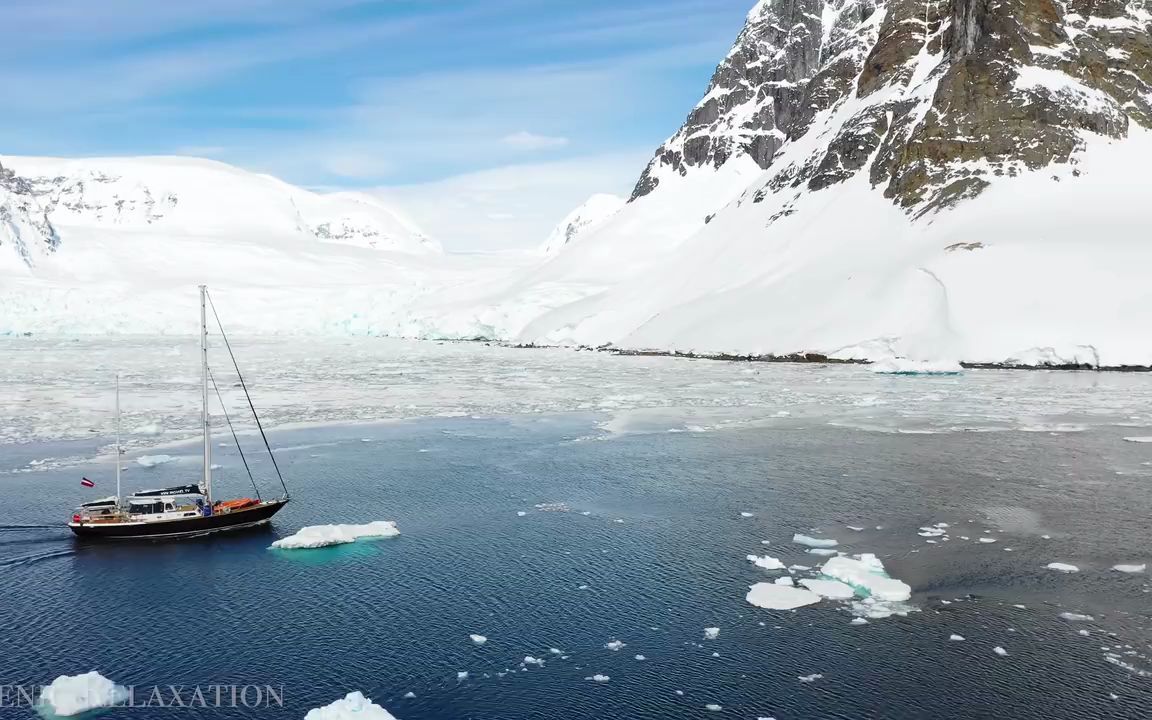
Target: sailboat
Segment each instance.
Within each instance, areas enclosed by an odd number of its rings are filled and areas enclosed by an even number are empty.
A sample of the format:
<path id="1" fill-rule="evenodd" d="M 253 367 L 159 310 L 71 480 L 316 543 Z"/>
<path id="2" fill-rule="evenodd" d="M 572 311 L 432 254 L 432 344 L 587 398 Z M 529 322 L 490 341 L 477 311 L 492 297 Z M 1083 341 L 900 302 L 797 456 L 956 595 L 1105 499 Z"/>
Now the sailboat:
<path id="1" fill-rule="evenodd" d="M 203 474 L 199 484 L 140 491 L 125 497 L 121 495 L 119 377 L 116 384 L 116 496 L 83 504 L 74 510 L 68 526 L 77 537 L 97 539 L 162 539 L 192 537 L 264 525 L 290 501 L 289 494 L 230 346 L 213 305 L 212 310 L 225 345 L 232 360 L 257 426 L 283 489 L 282 496 L 268 500 L 263 499 L 253 479 L 256 498 L 245 497 L 218 501 L 213 493 L 211 427 L 209 407 L 209 384 L 219 392 L 209 368 L 207 308 L 211 301 L 205 285 L 200 289 L 200 354 L 201 358 Z M 235 440 L 236 433 L 225 409 L 224 416 Z M 248 463 L 237 440 L 236 445 L 247 470 Z"/>

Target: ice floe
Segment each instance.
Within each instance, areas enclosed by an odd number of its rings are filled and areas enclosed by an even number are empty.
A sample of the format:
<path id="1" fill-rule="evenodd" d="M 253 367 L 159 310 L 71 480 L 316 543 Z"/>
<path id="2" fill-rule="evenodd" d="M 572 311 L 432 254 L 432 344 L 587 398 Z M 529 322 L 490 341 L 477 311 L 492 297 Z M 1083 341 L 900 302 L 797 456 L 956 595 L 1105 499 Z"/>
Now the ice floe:
<path id="1" fill-rule="evenodd" d="M 864 625 L 869 624 L 869 620 L 865 618 L 861 617 L 854 617 L 850 622 L 851 625 Z"/>
<path id="2" fill-rule="evenodd" d="M 416 698 L 416 694 L 414 692 L 410 691 L 406 693 L 405 693 L 403 697 L 403 698 L 408 699 L 412 699 Z"/>
<path id="3" fill-rule="evenodd" d="M 42 689 L 39 700 L 40 704 L 58 716 L 74 716 L 97 708 L 110 707 L 127 701 L 129 697 L 129 690 L 94 671 L 74 676 L 61 675 Z"/>
<path id="4" fill-rule="evenodd" d="M 469 676 L 469 671 L 459 671 L 456 675 L 458 681 L 466 680 Z"/>
<path id="5" fill-rule="evenodd" d="M 474 644 L 478 645 L 482 645 L 486 643 L 488 639 L 487 637 L 482 635 L 476 634 L 471 634 L 469 637 Z"/>
<path id="6" fill-rule="evenodd" d="M 1081 614 L 1069 612 L 1062 612 L 1058 617 L 1071 622 L 1091 622 L 1095 620 L 1093 616 L 1085 614 Z"/>
<path id="7" fill-rule="evenodd" d="M 1006 656 L 1009 654 L 1007 650 L 1002 647 L 998 646 L 993 648 L 993 652 L 1000 656 Z"/>
<path id="8" fill-rule="evenodd" d="M 865 596 L 891 602 L 907 601 L 911 596 L 910 586 L 888 575 L 882 563 L 874 554 L 865 553 L 854 557 L 840 556 L 829 559 L 821 568 L 822 574 L 850 585 Z"/>
<path id="9" fill-rule="evenodd" d="M 275 541 L 271 547 L 279 549 L 310 549 L 354 542 L 362 538 L 383 538 L 392 537 L 400 534 L 394 521 L 375 521 L 364 524 L 346 524 L 311 526 L 303 527 L 294 535 Z"/>
<path id="10" fill-rule="evenodd" d="M 795 582 L 791 576 L 783 576 L 774 580 L 773 584 L 781 586 L 791 587 L 795 587 Z"/>
<path id="11" fill-rule="evenodd" d="M 715 640 L 718 636 L 720 632 L 720 627 L 709 627 L 704 629 L 703 635 L 704 639 L 709 640 Z"/>
<path id="12" fill-rule="evenodd" d="M 793 536 L 792 541 L 794 543 L 815 548 L 828 548 L 838 546 L 838 541 L 834 539 L 817 538 L 799 533 Z"/>
<path id="13" fill-rule="evenodd" d="M 1119 572 L 1133 574 L 1142 573 L 1146 571 L 1147 565 L 1145 564 L 1120 564 L 1112 566 L 1112 569 Z"/>
<path id="14" fill-rule="evenodd" d="M 545 662 L 542 658 L 536 658 L 532 656 L 525 656 L 521 664 L 528 665 L 532 665 L 540 667 L 544 666 Z"/>
<path id="15" fill-rule="evenodd" d="M 751 586 L 746 598 L 747 602 L 755 606 L 766 609 L 783 610 L 789 610 L 818 603 L 822 599 L 819 595 L 809 590 L 792 587 L 786 587 L 770 583 L 758 583 Z"/>
<path id="16" fill-rule="evenodd" d="M 312 709 L 304 716 L 304 720 L 397 720 L 386 709 L 374 703 L 359 691 L 355 691 L 348 694 L 344 697 L 326 706 Z"/>
<path id="17" fill-rule="evenodd" d="M 799 676 L 797 679 L 802 683 L 812 683 L 824 678 L 823 674 L 817 673 L 805 676 Z"/>
<path id="18" fill-rule="evenodd" d="M 1070 564 L 1057 562 L 1046 564 L 1045 568 L 1056 571 L 1066 573 L 1075 573 L 1079 572 L 1079 567 Z"/>
<path id="19" fill-rule="evenodd" d="M 748 518 L 754 517 L 754 513 L 748 512 L 742 512 L 740 513 L 741 517 Z"/>
<path id="20" fill-rule="evenodd" d="M 809 548 L 806 552 L 813 555 L 828 557 L 836 555 L 839 552 L 833 549 L 819 548 Z"/>
<path id="21" fill-rule="evenodd" d="M 601 683 L 605 683 L 610 681 L 610 676 L 602 674 L 596 674 L 585 678 L 586 680 L 590 680 L 594 682 Z"/>
<path id="22" fill-rule="evenodd" d="M 153 436 L 163 434 L 163 427 L 157 423 L 147 423 L 138 426 L 129 431 L 132 434 Z"/>
<path id="23" fill-rule="evenodd" d="M 615 639 L 610 641 L 604 645 L 605 648 L 615 652 L 621 649 L 626 646 L 626 643 Z"/>
<path id="24" fill-rule="evenodd" d="M 634 655 L 634 659 L 638 661 L 645 661 L 647 657 L 641 654 Z"/>
<path id="25" fill-rule="evenodd" d="M 966 639 L 962 636 L 957 634 L 951 634 L 949 638 L 950 641 L 963 641 Z"/>
<path id="26" fill-rule="evenodd" d="M 177 459 L 173 456 L 162 454 L 155 455 L 142 455 L 135 460 L 137 464 L 145 468 L 152 468 L 164 464 L 173 462 Z"/>
<path id="27" fill-rule="evenodd" d="M 758 556 L 750 554 L 745 558 L 750 562 L 759 567 L 766 570 L 783 570 L 786 566 L 779 559 L 766 555 L 762 556 Z"/>
<path id="28" fill-rule="evenodd" d="M 978 538 L 978 542 L 985 544 L 992 544 L 998 542 L 997 538 L 983 537 Z"/>
<path id="29" fill-rule="evenodd" d="M 876 374 L 893 375 L 958 375 L 962 373 L 963 369 L 960 364 L 952 360 L 918 360 L 902 357 L 894 357 L 873 362 L 870 367 L 871 371 Z"/>
<path id="30" fill-rule="evenodd" d="M 705 709 L 711 712 L 718 712 L 722 710 L 722 706 L 718 704 L 711 703 L 704 706 Z"/>
<path id="31" fill-rule="evenodd" d="M 855 594 L 854 588 L 846 584 L 836 580 L 810 579 L 801 579 L 800 584 L 810 590 L 827 599 L 840 600 L 853 598 Z"/>
<path id="32" fill-rule="evenodd" d="M 1127 442 L 1138 443 L 1152 443 L 1152 436 L 1141 436 L 1139 437 L 1124 437 L 1123 440 Z"/>

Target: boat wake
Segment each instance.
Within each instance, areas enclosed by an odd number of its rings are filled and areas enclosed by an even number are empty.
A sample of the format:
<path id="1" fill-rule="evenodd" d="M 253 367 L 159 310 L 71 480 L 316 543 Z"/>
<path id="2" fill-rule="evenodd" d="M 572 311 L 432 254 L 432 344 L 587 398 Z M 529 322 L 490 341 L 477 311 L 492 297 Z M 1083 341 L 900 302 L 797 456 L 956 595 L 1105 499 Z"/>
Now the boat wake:
<path id="1" fill-rule="evenodd" d="M 60 550 L 48 551 L 0 560 L 0 567 L 11 567 L 31 564 L 75 554 L 75 549 Z"/>

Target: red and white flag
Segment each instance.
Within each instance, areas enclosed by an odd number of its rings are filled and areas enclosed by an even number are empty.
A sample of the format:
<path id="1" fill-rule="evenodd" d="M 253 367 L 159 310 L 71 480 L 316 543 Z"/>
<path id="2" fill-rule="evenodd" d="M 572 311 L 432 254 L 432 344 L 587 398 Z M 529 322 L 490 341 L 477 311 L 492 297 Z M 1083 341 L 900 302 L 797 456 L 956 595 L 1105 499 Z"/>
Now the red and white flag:
<path id="1" fill-rule="evenodd" d="M 81 485 L 85 487 L 91 488 L 95 487 L 95 483 L 84 476 L 81 481 Z"/>

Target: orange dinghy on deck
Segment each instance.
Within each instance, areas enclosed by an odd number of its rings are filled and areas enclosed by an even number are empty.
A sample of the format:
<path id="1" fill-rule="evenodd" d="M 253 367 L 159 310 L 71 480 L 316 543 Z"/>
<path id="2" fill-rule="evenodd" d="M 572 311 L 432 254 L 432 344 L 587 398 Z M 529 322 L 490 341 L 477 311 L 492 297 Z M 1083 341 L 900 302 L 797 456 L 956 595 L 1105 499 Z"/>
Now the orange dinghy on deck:
<path id="1" fill-rule="evenodd" d="M 214 505 L 217 511 L 233 511 L 246 508 L 260 504 L 260 501 L 252 498 L 239 498 L 218 502 Z"/>

